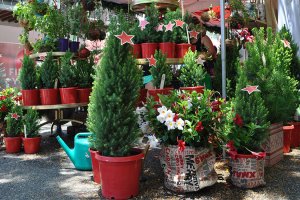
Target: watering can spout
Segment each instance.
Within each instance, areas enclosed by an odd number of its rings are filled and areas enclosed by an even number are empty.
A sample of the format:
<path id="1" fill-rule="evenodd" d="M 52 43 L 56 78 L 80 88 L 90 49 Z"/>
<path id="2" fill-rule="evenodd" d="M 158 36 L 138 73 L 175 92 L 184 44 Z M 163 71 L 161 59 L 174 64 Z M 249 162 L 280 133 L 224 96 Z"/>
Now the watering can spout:
<path id="1" fill-rule="evenodd" d="M 74 149 L 70 149 L 68 146 L 63 140 L 60 136 L 57 136 L 56 138 L 59 143 L 64 150 L 67 154 L 70 159 L 73 163 L 75 165 L 74 153 Z"/>

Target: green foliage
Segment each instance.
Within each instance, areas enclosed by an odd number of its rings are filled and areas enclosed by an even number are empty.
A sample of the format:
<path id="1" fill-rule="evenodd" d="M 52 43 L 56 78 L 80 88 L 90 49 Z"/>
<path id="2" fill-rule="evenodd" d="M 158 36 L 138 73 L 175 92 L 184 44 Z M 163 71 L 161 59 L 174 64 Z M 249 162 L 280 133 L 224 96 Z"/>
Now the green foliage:
<path id="1" fill-rule="evenodd" d="M 45 15 L 49 7 L 48 3 L 43 2 L 41 3 L 36 0 L 32 0 L 34 1 L 31 3 L 30 2 L 33 12 L 34 12 L 36 16 L 37 14 L 39 18 L 40 17 L 44 15 Z"/>
<path id="2" fill-rule="evenodd" d="M 81 32 L 82 25 L 85 17 L 83 13 L 84 13 L 82 5 L 79 3 L 76 4 L 68 8 L 67 13 L 67 21 L 69 22 L 70 34 L 75 36 L 79 36 Z"/>
<path id="3" fill-rule="evenodd" d="M 35 17 L 32 7 L 32 4 L 31 4 L 27 2 L 20 2 L 16 4 L 13 10 L 13 17 L 14 15 L 22 26 L 26 26 L 24 27 L 27 31 L 28 30 L 35 28 L 36 19 L 36 15 Z"/>
<path id="4" fill-rule="evenodd" d="M 159 88 L 161 83 L 162 75 L 165 74 L 165 81 L 164 85 L 168 87 L 171 83 L 173 75 L 171 70 L 171 66 L 167 64 L 166 63 L 166 55 L 161 52 L 160 49 L 158 52 L 156 49 L 154 57 L 156 60 L 156 66 L 152 66 L 150 69 L 151 74 L 153 77 L 153 85 L 157 88 Z"/>
<path id="5" fill-rule="evenodd" d="M 134 111 L 135 111 L 136 102 L 139 95 L 140 86 L 142 85 L 142 75 L 141 71 L 137 66 L 133 57 L 130 53 L 131 46 L 128 44 L 121 45 L 120 40 L 114 36 L 119 35 L 122 31 L 129 32 L 130 25 L 121 12 L 117 18 L 113 18 L 109 26 L 110 35 L 107 39 L 106 44 L 100 66 L 96 68 L 96 74 L 92 92 L 88 109 L 88 115 L 87 124 L 89 131 L 94 134 L 95 144 L 96 149 L 102 153 L 102 155 L 115 157 L 118 156 L 125 156 L 130 155 L 130 151 L 138 136 L 139 130 L 137 126 L 137 117 Z"/>
<path id="6" fill-rule="evenodd" d="M 76 64 L 76 69 L 78 78 L 77 78 L 79 86 L 82 88 L 91 88 L 94 80 L 95 72 L 94 66 L 94 62 L 93 55 L 92 57 L 91 55 L 89 60 L 78 60 Z"/>
<path id="7" fill-rule="evenodd" d="M 39 115 L 37 111 L 32 109 L 29 109 L 25 115 L 23 117 L 23 122 L 25 126 L 26 124 L 26 134 L 28 138 L 32 138 L 40 136 L 39 135 L 38 130 L 39 132 Z"/>
<path id="8" fill-rule="evenodd" d="M 22 129 L 23 124 L 22 121 L 22 108 L 19 106 L 13 106 L 10 111 L 6 116 L 5 118 L 6 124 L 6 132 L 8 137 L 19 137 Z M 14 118 L 14 115 L 16 115 L 19 117 Z"/>
<path id="9" fill-rule="evenodd" d="M 190 87 L 203 85 L 206 73 L 203 68 L 203 66 L 197 64 L 197 59 L 198 57 L 197 52 L 192 52 L 189 48 L 189 51 L 185 54 L 184 59 L 184 63 L 185 65 L 180 68 L 180 75 L 178 79 L 181 81 L 185 88 L 186 87 Z"/>
<path id="10" fill-rule="evenodd" d="M 154 3 L 153 3 L 148 7 L 146 9 L 146 13 L 145 11 L 146 20 L 150 23 L 148 24 L 147 24 L 145 28 L 142 32 L 144 39 L 143 41 L 151 43 L 153 42 L 154 43 L 160 42 L 161 37 L 161 33 L 156 31 L 156 27 L 158 26 L 160 21 L 159 22 L 160 15 L 158 9 L 156 8 Z"/>
<path id="11" fill-rule="evenodd" d="M 143 43 L 145 39 L 144 38 L 144 34 L 140 27 L 139 26 L 139 21 L 137 20 L 130 26 L 132 27 L 130 31 L 130 35 L 134 35 L 133 39 L 132 40 L 134 44 L 139 44 Z"/>
<path id="12" fill-rule="evenodd" d="M 33 48 L 35 53 L 42 52 L 46 52 L 55 51 L 56 49 L 56 43 L 52 38 L 48 38 L 46 37 L 42 39 L 39 39 L 33 44 Z"/>
<path id="13" fill-rule="evenodd" d="M 41 88 L 47 89 L 54 88 L 55 84 L 56 81 L 58 77 L 59 67 L 56 61 L 53 59 L 52 52 L 48 52 L 46 57 L 44 61 L 41 66 L 40 72 L 41 84 Z"/>
<path id="14" fill-rule="evenodd" d="M 77 72 L 75 68 L 71 63 L 72 56 L 73 56 L 71 52 L 66 52 L 66 54 L 62 57 L 61 58 L 61 63 L 59 75 L 59 80 L 62 87 L 73 87 L 78 85 L 76 84 L 78 84 L 76 80 L 77 76 L 76 74 Z"/>
<path id="15" fill-rule="evenodd" d="M 25 55 L 22 62 L 22 67 L 20 70 L 18 79 L 19 79 L 21 86 L 21 87 L 23 90 L 27 90 L 36 89 L 37 85 L 37 76 L 35 64 L 33 60 L 28 57 L 30 56 Z"/>

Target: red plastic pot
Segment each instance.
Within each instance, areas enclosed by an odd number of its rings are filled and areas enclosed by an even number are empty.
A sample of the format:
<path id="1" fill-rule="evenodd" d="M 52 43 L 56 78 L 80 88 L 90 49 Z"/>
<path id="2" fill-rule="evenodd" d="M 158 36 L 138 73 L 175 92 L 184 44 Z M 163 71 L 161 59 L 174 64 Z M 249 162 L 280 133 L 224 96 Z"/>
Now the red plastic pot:
<path id="1" fill-rule="evenodd" d="M 101 177 L 102 189 L 102 194 L 105 198 L 112 199 L 128 199 L 138 195 L 139 191 L 139 180 L 141 172 L 142 158 L 143 160 L 144 155 L 140 150 L 136 150 L 136 154 L 132 156 L 122 157 L 111 157 L 103 156 L 98 153 L 96 155 L 96 159 L 98 160 Z"/>
<path id="2" fill-rule="evenodd" d="M 71 87 L 69 88 L 59 88 L 61 100 L 62 105 L 63 104 L 69 104 L 76 103 L 78 102 L 78 98 L 77 89 L 76 87 Z"/>
<path id="3" fill-rule="evenodd" d="M 39 152 L 40 150 L 41 136 L 37 137 L 31 138 L 24 138 L 24 137 L 22 138 L 24 147 L 24 150 L 25 154 L 34 154 Z"/>
<path id="4" fill-rule="evenodd" d="M 141 44 L 142 50 L 142 58 L 150 58 L 151 56 L 152 54 L 154 58 L 155 50 L 159 49 L 158 48 L 158 43 L 143 43 Z"/>
<path id="5" fill-rule="evenodd" d="M 291 125 L 294 125 L 294 129 L 292 130 L 291 137 L 291 146 L 292 148 L 297 147 L 300 145 L 300 122 L 292 122 Z"/>
<path id="6" fill-rule="evenodd" d="M 284 153 L 288 153 L 290 152 L 291 136 L 292 132 L 294 128 L 294 126 L 292 125 L 290 126 L 283 126 L 283 134 L 284 132 L 283 140 L 284 144 L 283 151 Z"/>
<path id="7" fill-rule="evenodd" d="M 8 153 L 16 153 L 20 152 L 21 148 L 21 146 L 22 142 L 21 137 L 4 137 L 4 140 L 7 154 Z"/>
<path id="8" fill-rule="evenodd" d="M 81 89 L 77 89 L 77 93 L 79 98 L 79 102 L 82 103 L 88 103 L 89 101 L 89 97 L 92 90 L 91 88 L 79 88 Z"/>
<path id="9" fill-rule="evenodd" d="M 132 52 L 136 59 L 137 58 L 141 58 L 142 56 L 142 49 L 141 44 L 134 44 L 132 45 L 133 49 Z"/>
<path id="10" fill-rule="evenodd" d="M 172 42 L 166 42 L 162 43 L 159 43 L 159 48 L 162 52 L 164 54 L 168 57 L 166 58 L 174 58 L 175 56 L 175 48 L 176 44 Z"/>
<path id="11" fill-rule="evenodd" d="M 194 53 L 196 50 L 196 45 L 191 45 L 191 49 Z"/>
<path id="12" fill-rule="evenodd" d="M 176 48 L 177 56 L 175 57 L 179 58 L 183 58 L 191 46 L 191 44 L 183 43 L 181 44 L 176 44 Z"/>
<path id="13" fill-rule="evenodd" d="M 148 90 L 144 88 L 140 89 L 140 92 L 138 102 L 138 106 L 142 106 L 144 102 L 145 103 L 146 103 L 147 93 Z"/>
<path id="14" fill-rule="evenodd" d="M 174 88 L 166 88 L 162 89 L 149 89 L 148 92 L 149 96 L 153 96 L 153 97 L 155 101 L 159 101 L 159 97 L 158 94 L 166 95 L 170 94 L 173 89 Z"/>
<path id="15" fill-rule="evenodd" d="M 22 94 L 23 104 L 23 106 L 28 106 L 39 105 L 40 103 L 40 94 L 38 89 L 35 89 L 31 90 L 21 90 Z"/>
<path id="16" fill-rule="evenodd" d="M 196 91 L 198 93 L 203 93 L 203 91 L 205 87 L 203 86 L 196 86 L 194 87 L 180 87 L 180 90 L 183 90 L 189 92 Z"/>
<path id="17" fill-rule="evenodd" d="M 90 149 L 89 149 L 91 157 L 92 164 L 93 174 L 94 182 L 99 183 L 97 184 L 101 184 L 101 180 L 100 175 L 101 177 L 99 170 L 99 164 L 96 158 L 96 153 L 97 155 L 98 151 Z"/>
<path id="18" fill-rule="evenodd" d="M 40 89 L 40 96 L 41 104 L 44 105 L 52 105 L 59 104 L 59 101 L 58 94 L 59 96 L 58 89 Z"/>

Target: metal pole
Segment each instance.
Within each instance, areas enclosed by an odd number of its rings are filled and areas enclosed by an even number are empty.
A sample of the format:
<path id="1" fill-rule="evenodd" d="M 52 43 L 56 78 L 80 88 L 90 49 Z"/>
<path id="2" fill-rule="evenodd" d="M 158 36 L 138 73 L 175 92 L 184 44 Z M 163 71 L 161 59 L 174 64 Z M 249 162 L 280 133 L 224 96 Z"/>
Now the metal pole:
<path id="1" fill-rule="evenodd" d="M 222 70 L 222 97 L 225 98 L 226 98 L 226 53 L 225 38 L 226 34 L 225 33 L 225 11 L 224 0 L 220 0 L 221 22 L 221 52 Z"/>

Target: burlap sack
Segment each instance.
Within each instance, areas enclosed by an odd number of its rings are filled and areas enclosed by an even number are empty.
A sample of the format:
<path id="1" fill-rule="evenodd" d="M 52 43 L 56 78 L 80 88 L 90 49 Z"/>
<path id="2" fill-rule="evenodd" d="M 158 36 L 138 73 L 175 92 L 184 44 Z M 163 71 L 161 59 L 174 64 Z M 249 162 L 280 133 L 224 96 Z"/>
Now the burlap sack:
<path id="1" fill-rule="evenodd" d="M 187 147 L 182 151 L 177 150 L 179 146 L 171 145 L 169 146 L 162 146 L 161 154 L 160 159 L 161 164 L 164 171 L 165 177 L 164 181 L 166 188 L 176 192 L 193 192 L 198 191 L 203 188 L 210 186 L 216 183 L 217 179 L 217 175 L 214 169 L 214 166 L 216 157 L 214 152 L 206 148 L 199 148 Z"/>

